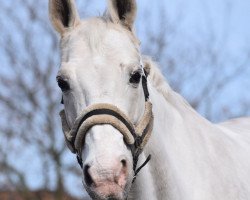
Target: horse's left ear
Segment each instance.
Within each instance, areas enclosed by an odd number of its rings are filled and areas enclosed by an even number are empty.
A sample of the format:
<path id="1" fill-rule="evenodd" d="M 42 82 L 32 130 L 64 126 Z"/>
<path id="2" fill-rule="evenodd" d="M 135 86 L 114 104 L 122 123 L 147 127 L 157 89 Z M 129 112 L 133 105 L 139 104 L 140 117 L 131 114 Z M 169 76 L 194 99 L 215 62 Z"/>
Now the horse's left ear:
<path id="1" fill-rule="evenodd" d="M 108 14 L 110 15 L 112 22 L 117 23 L 119 23 L 126 27 L 130 30 L 132 30 L 136 16 L 137 9 L 136 0 L 108 0 Z"/>

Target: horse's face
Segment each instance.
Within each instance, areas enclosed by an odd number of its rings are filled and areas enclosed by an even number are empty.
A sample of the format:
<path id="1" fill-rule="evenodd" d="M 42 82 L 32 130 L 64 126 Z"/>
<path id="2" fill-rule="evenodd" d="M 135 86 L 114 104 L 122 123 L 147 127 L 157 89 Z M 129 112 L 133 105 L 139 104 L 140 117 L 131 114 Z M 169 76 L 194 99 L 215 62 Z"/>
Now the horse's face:
<path id="1" fill-rule="evenodd" d="M 62 39 L 62 62 L 57 77 L 60 86 L 63 92 L 63 97 L 68 124 L 72 127 L 75 120 L 86 107 L 98 103 L 108 103 L 116 106 L 124 112 L 133 122 L 137 122 L 143 113 L 144 105 L 144 97 L 140 82 L 141 70 L 138 53 L 135 46 L 128 35 L 121 31 L 116 29 L 99 19 L 92 20 L 83 22 L 74 30 Z M 84 176 L 84 182 L 87 189 L 96 193 L 108 195 L 112 192 L 121 198 L 123 193 L 129 188 L 133 175 L 132 166 L 133 163 L 130 150 L 124 142 L 122 134 L 110 125 L 93 126 L 86 136 L 82 152 Z"/>
<path id="2" fill-rule="evenodd" d="M 61 35 L 61 66 L 57 76 L 57 80 L 62 90 L 67 122 L 72 129 L 75 120 L 86 107 L 98 103 L 106 103 L 114 105 L 120 109 L 135 123 L 139 120 L 143 113 L 144 109 L 144 97 L 142 87 L 140 83 L 142 71 L 140 64 L 140 57 L 138 49 L 138 44 L 131 31 L 133 24 L 135 13 L 135 1 L 110 1 L 109 10 L 109 19 L 105 20 L 100 18 L 95 18 L 82 21 L 79 20 L 73 1 L 69 0 L 50 0 L 50 13 L 53 24 L 57 30 Z M 125 199 L 131 186 L 133 177 L 133 161 L 131 151 L 124 141 L 123 136 L 119 131 L 112 126 L 108 125 L 96 125 L 89 130 L 82 145 L 83 171 L 83 182 L 86 189 L 93 199 Z"/>

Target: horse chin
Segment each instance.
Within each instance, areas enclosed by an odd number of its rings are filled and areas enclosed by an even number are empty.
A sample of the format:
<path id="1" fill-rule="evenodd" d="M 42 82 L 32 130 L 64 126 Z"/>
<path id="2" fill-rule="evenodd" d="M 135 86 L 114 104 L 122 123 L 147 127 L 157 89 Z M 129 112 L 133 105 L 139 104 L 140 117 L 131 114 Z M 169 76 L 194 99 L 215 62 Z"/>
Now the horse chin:
<path id="1" fill-rule="evenodd" d="M 127 199 L 128 193 L 130 187 L 129 185 L 131 184 L 128 184 L 123 188 L 117 184 L 115 183 L 104 183 L 106 184 L 102 184 L 97 187 L 90 187 L 84 186 L 90 197 L 94 200 L 123 200 Z"/>

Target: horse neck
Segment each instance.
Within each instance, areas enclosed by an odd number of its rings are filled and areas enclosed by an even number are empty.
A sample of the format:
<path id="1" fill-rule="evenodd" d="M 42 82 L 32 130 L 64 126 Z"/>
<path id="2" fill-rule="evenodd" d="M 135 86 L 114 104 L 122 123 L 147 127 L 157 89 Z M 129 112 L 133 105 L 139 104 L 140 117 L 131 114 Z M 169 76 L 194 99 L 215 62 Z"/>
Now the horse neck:
<path id="1" fill-rule="evenodd" d="M 203 118 L 192 109 L 190 105 L 187 104 L 183 98 L 170 89 L 168 92 L 162 93 L 153 87 L 150 87 L 150 94 L 153 105 L 154 119 L 154 127 L 152 135 L 144 151 L 144 155 L 140 158 L 142 163 L 147 155 L 151 154 L 152 158 L 148 165 L 144 168 L 138 178 L 135 188 L 137 196 L 136 199 L 185 199 L 185 192 L 182 188 L 187 188 L 182 184 L 186 184 L 186 180 L 182 180 L 185 173 L 180 173 L 180 170 L 189 170 L 190 164 L 193 158 L 189 150 L 190 146 L 195 145 L 195 143 L 191 138 L 202 137 L 201 130 L 207 126 L 211 126 L 209 122 Z M 192 132 L 187 131 L 192 128 Z M 182 169 L 184 165 L 186 169 Z M 197 128 L 197 123 L 200 126 Z M 196 126 L 196 131 L 193 130 Z"/>

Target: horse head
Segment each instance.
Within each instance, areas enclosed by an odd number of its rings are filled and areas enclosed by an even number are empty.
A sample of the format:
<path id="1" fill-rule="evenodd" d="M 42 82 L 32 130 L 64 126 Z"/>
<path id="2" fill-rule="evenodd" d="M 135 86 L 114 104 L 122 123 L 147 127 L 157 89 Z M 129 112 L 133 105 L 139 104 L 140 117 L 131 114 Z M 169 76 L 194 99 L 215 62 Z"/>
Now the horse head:
<path id="1" fill-rule="evenodd" d="M 61 65 L 57 75 L 57 82 L 62 91 L 64 109 L 61 113 L 63 129 L 68 146 L 72 152 L 76 153 L 83 172 L 83 183 L 90 196 L 94 199 L 126 199 L 134 179 L 138 157 L 149 137 L 152 129 L 152 107 L 148 100 L 147 81 L 139 49 L 139 42 L 134 33 L 133 29 L 136 13 L 136 0 L 109 0 L 107 11 L 104 16 L 80 20 L 74 0 L 50 0 L 49 5 L 51 21 L 56 31 L 60 34 L 61 54 Z"/>

